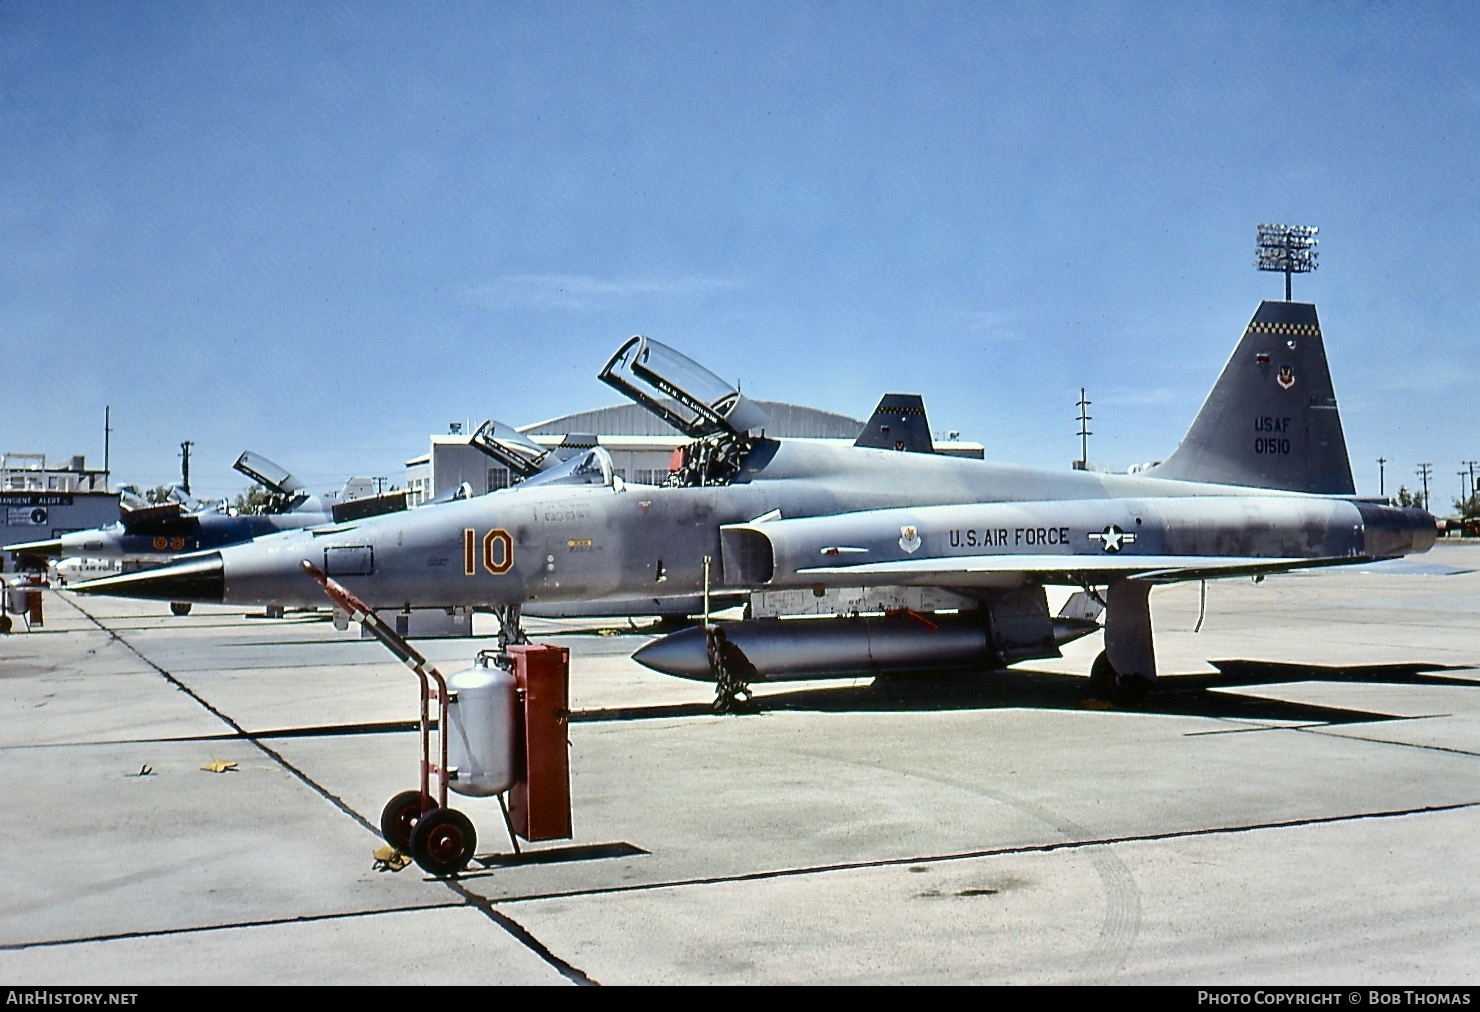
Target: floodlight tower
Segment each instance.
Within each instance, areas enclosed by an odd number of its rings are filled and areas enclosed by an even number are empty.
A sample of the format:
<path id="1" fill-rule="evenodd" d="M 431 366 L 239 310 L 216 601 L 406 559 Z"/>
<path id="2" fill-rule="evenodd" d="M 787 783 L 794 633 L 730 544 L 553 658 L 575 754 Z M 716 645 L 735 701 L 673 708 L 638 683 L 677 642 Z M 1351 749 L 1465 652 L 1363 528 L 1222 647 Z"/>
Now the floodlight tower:
<path id="1" fill-rule="evenodd" d="M 1317 227 L 1270 224 L 1260 224 L 1258 228 L 1255 265 L 1259 270 L 1283 272 L 1285 276 L 1285 301 L 1291 301 L 1291 274 L 1313 272 L 1317 267 Z"/>

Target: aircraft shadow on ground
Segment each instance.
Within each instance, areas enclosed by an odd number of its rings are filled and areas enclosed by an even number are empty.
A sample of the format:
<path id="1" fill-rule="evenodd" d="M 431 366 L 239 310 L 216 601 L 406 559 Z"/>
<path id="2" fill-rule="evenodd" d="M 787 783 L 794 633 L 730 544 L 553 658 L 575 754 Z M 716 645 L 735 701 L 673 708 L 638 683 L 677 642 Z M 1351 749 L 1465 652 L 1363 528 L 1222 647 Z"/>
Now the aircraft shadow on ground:
<path id="1" fill-rule="evenodd" d="M 765 685 L 751 701 L 733 711 L 738 715 L 791 711 L 826 712 L 892 712 L 957 711 L 1020 708 L 1051 710 L 1090 710 L 1232 719 L 1342 724 L 1401 719 L 1400 715 L 1248 695 L 1228 690 L 1303 682 L 1380 685 L 1480 686 L 1480 675 L 1464 678 L 1432 673 L 1475 669 L 1424 663 L 1328 666 L 1235 659 L 1209 662 L 1219 670 L 1213 674 L 1164 674 L 1143 700 L 1107 702 L 1089 698 L 1086 679 L 1061 673 L 1018 669 L 943 675 L 878 678 L 868 683 L 818 687 L 814 684 L 791 689 Z M 711 705 L 689 703 L 579 711 L 571 715 L 572 723 L 656 719 L 717 714 Z"/>
<path id="2" fill-rule="evenodd" d="M 1355 685 L 1394 685 L 1480 688 L 1480 673 L 1469 667 L 1418 663 L 1330 666 L 1236 659 L 1209 661 L 1218 671 L 1212 674 L 1164 674 L 1143 701 L 1106 702 L 1089 698 L 1085 678 L 1056 672 L 1015 669 L 930 676 L 898 676 L 842 685 L 809 684 L 792 689 L 767 684 L 755 698 L 724 716 L 742 717 L 775 712 L 949 712 L 1018 709 L 1097 711 L 1333 725 L 1405 719 L 1403 715 L 1241 694 L 1236 689 L 1313 682 Z M 306 726 L 155 739 L 177 741 L 305 738 L 414 733 L 420 724 L 413 719 L 352 724 Z M 572 711 L 569 720 L 574 724 L 723 716 L 705 701 Z M 1447 671 L 1473 672 L 1469 677 L 1448 676 Z"/>

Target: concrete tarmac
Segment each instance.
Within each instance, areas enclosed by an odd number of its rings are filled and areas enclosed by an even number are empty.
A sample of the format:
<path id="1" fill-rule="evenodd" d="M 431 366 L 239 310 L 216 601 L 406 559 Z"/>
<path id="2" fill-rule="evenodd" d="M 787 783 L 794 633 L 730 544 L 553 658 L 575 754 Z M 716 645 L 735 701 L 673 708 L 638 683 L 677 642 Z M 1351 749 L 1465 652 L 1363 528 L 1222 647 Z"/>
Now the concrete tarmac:
<path id="1" fill-rule="evenodd" d="M 1209 583 L 1159 588 L 1152 599 L 1162 681 L 1143 704 L 1103 706 L 1083 692 L 1099 637 L 1068 646 L 1063 659 L 967 677 L 761 685 L 750 713 L 713 714 L 711 687 L 649 672 L 628 659 L 649 634 L 622 621 L 529 622 L 536 639 L 571 648 L 573 839 L 512 847 L 495 800 L 452 796 L 480 834 L 476 861 L 456 880 L 377 868 L 381 806 L 417 781 L 416 679 L 380 645 L 309 613 L 270 619 L 216 606 L 173 617 L 167 605 L 45 591 L 44 626 L 0 638 L 0 767 L 8 872 L 0 882 L 0 978 L 10 986 L 195 984 L 1099 984 L 1419 986 L 1480 984 L 1480 572 L 1480 544 L 1445 543 L 1406 563 Z M 446 675 L 467 666 L 483 640 L 417 641 Z"/>

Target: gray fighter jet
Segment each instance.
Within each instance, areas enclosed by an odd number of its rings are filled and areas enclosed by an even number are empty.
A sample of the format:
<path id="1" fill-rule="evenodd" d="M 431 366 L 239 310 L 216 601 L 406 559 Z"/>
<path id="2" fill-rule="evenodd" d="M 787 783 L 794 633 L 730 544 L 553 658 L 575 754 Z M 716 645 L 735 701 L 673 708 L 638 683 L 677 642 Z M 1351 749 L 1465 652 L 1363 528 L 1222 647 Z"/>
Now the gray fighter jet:
<path id="1" fill-rule="evenodd" d="M 101 559 L 133 564 L 159 564 L 183 555 L 220 547 L 287 530 L 366 517 L 406 508 L 405 492 L 370 495 L 367 489 L 356 489 L 353 479 L 336 498 L 310 494 L 295 476 L 266 458 L 250 451 L 242 453 L 233 467 L 269 490 L 266 504 L 254 512 L 238 512 L 225 501 L 192 505 L 177 495 L 152 506 L 127 493 L 120 495 L 120 520 L 106 527 L 66 533 L 54 539 L 5 546 L 3 551 L 56 559 Z"/>
<path id="2" fill-rule="evenodd" d="M 1090 672 L 1096 694 L 1139 694 L 1157 677 L 1148 592 L 1157 584 L 1367 562 L 1426 551 L 1436 539 L 1436 519 L 1427 512 L 1356 498 L 1315 306 L 1288 302 L 1262 303 L 1184 440 L 1162 464 L 1135 474 L 1040 470 L 922 452 L 899 452 L 875 430 L 860 446 L 766 436 L 766 414 L 731 386 L 659 342 L 633 337 L 599 375 L 692 438 L 661 487 L 623 482 L 598 446 L 508 490 L 424 509 L 271 537 L 183 559 L 161 570 L 89 582 L 77 590 L 157 599 L 289 606 L 318 604 L 321 590 L 299 565 L 309 560 L 373 607 L 488 606 L 516 630 L 521 607 L 735 591 L 751 594 L 749 618 L 682 630 L 639 649 L 636 659 L 659 671 L 716 682 L 721 710 L 762 681 L 867 674 L 988 669 L 1058 655 L 1061 644 L 1098 630 L 1103 607 L 1105 647 Z M 1047 586 L 1075 588 L 1068 611 L 1049 613 Z"/>

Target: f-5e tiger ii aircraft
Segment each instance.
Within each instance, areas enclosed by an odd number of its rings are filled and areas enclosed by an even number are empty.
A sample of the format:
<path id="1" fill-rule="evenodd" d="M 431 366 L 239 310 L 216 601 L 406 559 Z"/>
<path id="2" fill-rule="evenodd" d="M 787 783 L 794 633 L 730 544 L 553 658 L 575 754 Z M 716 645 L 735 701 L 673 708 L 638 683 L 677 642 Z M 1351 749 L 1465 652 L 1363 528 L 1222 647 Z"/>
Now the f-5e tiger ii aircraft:
<path id="1" fill-rule="evenodd" d="M 515 623 L 524 605 L 739 590 L 752 594 L 750 618 L 683 630 L 643 646 L 635 659 L 659 671 L 716 682 L 719 710 L 748 695 L 752 682 L 867 674 L 989 669 L 1059 655 L 1060 645 L 1098 629 L 1094 613 L 1050 615 L 1045 586 L 1072 587 L 1103 607 L 1105 648 L 1093 665 L 1090 687 L 1098 695 L 1139 695 L 1157 676 L 1148 593 L 1156 584 L 1366 562 L 1426 551 L 1437 535 L 1429 513 L 1356 498 L 1314 305 L 1262 302 L 1185 439 L 1163 463 L 1137 474 L 1041 470 L 890 448 L 767 437 L 765 413 L 723 381 L 663 344 L 637 336 L 622 346 L 599 375 L 693 438 L 661 487 L 622 482 L 599 448 L 567 465 L 587 468 L 591 482 L 516 488 L 443 505 L 269 538 L 189 558 L 157 571 L 94 581 L 77 590 L 167 600 L 288 605 L 317 604 L 320 588 L 299 568 L 309 560 L 373 607 L 486 606 Z M 835 615 L 795 617 L 828 597 Z"/>
<path id="2" fill-rule="evenodd" d="M 355 479 L 336 498 L 311 495 L 291 472 L 250 450 L 240 455 L 233 467 L 268 490 L 267 502 L 256 512 L 237 512 L 224 501 L 191 505 L 172 498 L 158 505 L 120 499 L 120 520 L 104 527 L 66 533 L 54 539 L 5 546 L 2 551 L 58 559 L 102 559 L 137 564 L 157 564 L 191 553 L 246 541 L 259 536 L 331 522 L 369 516 L 406 508 L 405 492 L 355 495 Z"/>

